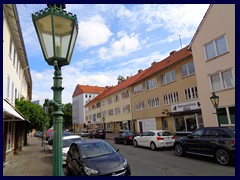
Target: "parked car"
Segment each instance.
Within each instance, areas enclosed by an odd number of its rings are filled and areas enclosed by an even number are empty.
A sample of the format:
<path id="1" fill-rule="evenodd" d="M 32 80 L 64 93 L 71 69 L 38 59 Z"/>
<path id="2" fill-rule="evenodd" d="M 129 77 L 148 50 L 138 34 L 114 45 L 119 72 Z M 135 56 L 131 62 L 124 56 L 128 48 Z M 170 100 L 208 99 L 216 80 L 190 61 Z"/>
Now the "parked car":
<path id="1" fill-rule="evenodd" d="M 140 146 L 150 147 L 152 150 L 156 150 L 158 148 L 169 147 L 173 147 L 175 139 L 175 138 L 169 131 L 165 130 L 151 130 L 143 132 L 140 136 L 138 136 L 134 137 L 133 143 L 135 147 Z"/>
<path id="2" fill-rule="evenodd" d="M 64 136 L 62 139 L 62 164 L 65 165 L 66 163 L 67 153 L 69 149 L 70 145 L 74 142 L 81 141 L 84 139 L 81 136 L 77 135 L 70 135 L 68 136 Z"/>
<path id="3" fill-rule="evenodd" d="M 49 138 L 48 139 L 48 143 L 49 145 L 53 145 L 54 133 L 55 132 L 51 132 Z M 62 135 L 62 137 L 75 135 L 71 132 L 63 132 Z"/>
<path id="4" fill-rule="evenodd" d="M 98 138 L 105 139 L 106 135 L 105 130 L 101 129 L 97 129 L 93 131 L 92 131 L 89 137 L 90 138 Z"/>
<path id="5" fill-rule="evenodd" d="M 66 167 L 66 175 L 70 175 L 91 176 L 127 176 L 131 174 L 130 166 L 125 158 L 107 142 L 105 140 L 97 139 L 89 139 L 77 142 L 71 144 L 70 148 L 67 154 Z"/>
<path id="6" fill-rule="evenodd" d="M 186 153 L 198 155 L 201 155 L 209 157 L 213 157 L 222 165 L 226 165 L 230 164 L 234 161 L 235 157 L 235 134 L 234 130 L 228 128 L 218 127 L 207 127 L 203 128 L 200 128 L 196 130 L 191 134 L 186 137 L 183 137 L 176 140 L 174 145 L 175 153 L 177 156 L 181 156 L 185 154 Z"/>
<path id="7" fill-rule="evenodd" d="M 118 135 L 114 137 L 114 140 L 115 144 L 122 143 L 126 145 L 128 144 L 132 144 L 133 143 L 133 139 L 134 137 L 139 135 L 140 134 L 132 131 L 126 130 L 128 131 L 121 131 L 117 134 Z"/>
<path id="8" fill-rule="evenodd" d="M 91 133 L 92 132 L 86 131 L 88 130 L 84 130 L 82 131 L 78 134 L 82 137 L 89 137 Z"/>

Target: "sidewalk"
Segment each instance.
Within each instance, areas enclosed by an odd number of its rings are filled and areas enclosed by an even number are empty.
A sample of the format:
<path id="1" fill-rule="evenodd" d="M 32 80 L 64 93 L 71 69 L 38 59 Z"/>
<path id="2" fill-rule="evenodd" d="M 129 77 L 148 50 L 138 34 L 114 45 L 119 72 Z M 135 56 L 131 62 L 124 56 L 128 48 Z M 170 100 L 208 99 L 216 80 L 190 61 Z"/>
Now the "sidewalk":
<path id="1" fill-rule="evenodd" d="M 44 146 L 42 146 L 42 141 L 40 138 L 28 136 L 28 145 L 23 147 L 23 151 L 16 155 L 11 159 L 7 162 L 3 168 L 3 176 L 52 176 L 52 168 L 53 170 L 52 163 L 53 159 L 52 154 L 46 144 L 45 149 L 44 151 Z"/>

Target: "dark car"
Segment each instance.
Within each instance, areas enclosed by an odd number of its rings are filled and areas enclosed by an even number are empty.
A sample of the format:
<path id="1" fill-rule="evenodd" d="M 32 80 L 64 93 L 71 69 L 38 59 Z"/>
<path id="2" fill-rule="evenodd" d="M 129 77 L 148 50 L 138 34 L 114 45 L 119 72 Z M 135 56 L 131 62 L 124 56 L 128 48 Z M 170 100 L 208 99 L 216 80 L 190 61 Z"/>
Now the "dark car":
<path id="1" fill-rule="evenodd" d="M 130 167 L 126 159 L 116 150 L 107 142 L 105 140 L 95 139 L 89 139 L 77 142 L 71 144 L 70 148 L 67 154 L 66 165 L 66 175 L 83 176 L 124 176 L 131 175 Z"/>
<path id="2" fill-rule="evenodd" d="M 90 134 L 89 138 L 98 138 L 105 139 L 106 136 L 105 131 L 106 130 L 101 129 L 97 129 L 95 130 Z"/>
<path id="3" fill-rule="evenodd" d="M 186 137 L 179 138 L 175 140 L 174 146 L 175 150 L 175 154 L 178 156 L 182 156 L 186 153 L 198 155 L 201 155 L 209 157 L 213 157 L 222 165 L 228 165 L 233 163 L 235 159 L 235 133 L 232 129 L 220 127 L 206 127 L 204 128 L 200 128 L 196 130 L 191 134 Z"/>
<path id="4" fill-rule="evenodd" d="M 120 131 L 117 136 L 114 137 L 114 140 L 115 144 L 122 143 L 126 145 L 129 144 L 133 144 L 133 139 L 134 137 L 139 135 L 139 133 L 136 133 L 132 131 Z"/>

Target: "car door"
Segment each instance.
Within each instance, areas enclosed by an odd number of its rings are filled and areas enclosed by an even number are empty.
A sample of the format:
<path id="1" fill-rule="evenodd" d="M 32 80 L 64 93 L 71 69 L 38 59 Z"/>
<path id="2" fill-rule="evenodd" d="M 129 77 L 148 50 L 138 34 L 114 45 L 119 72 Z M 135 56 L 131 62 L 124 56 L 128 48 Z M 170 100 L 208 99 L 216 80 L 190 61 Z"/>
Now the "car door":
<path id="1" fill-rule="evenodd" d="M 201 139 L 203 135 L 203 131 L 205 130 L 202 129 L 198 129 L 196 130 L 191 134 L 187 136 L 182 143 L 183 143 L 184 147 L 185 150 L 191 152 L 199 153 L 201 148 L 200 144 L 199 144 Z"/>
<path id="2" fill-rule="evenodd" d="M 147 131 L 146 131 L 142 133 L 139 138 L 138 144 L 141 146 L 147 146 L 147 141 L 149 132 Z"/>

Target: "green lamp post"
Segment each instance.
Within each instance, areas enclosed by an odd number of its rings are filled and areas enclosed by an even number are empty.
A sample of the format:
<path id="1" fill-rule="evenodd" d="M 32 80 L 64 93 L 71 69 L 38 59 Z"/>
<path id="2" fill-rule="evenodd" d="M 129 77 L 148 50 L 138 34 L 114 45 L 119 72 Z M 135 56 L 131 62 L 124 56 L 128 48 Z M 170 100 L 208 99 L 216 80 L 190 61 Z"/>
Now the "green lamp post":
<path id="1" fill-rule="evenodd" d="M 219 96 L 216 95 L 215 92 L 212 92 L 212 97 L 211 95 L 210 99 L 213 105 L 216 110 L 216 112 L 218 124 L 219 128 L 221 126 L 220 121 L 218 117 L 218 110 L 219 100 Z"/>
<path id="2" fill-rule="evenodd" d="M 61 67 L 70 63 L 71 58 L 76 40 L 78 32 L 78 28 L 77 19 L 76 15 L 69 13 L 65 11 L 65 4 L 47 4 L 48 7 L 32 15 L 32 19 L 37 33 L 46 62 L 51 66 L 54 66 L 55 72 L 54 70 L 53 85 L 52 89 L 53 91 L 53 100 L 48 100 L 48 105 L 54 105 L 53 119 L 54 133 L 53 158 L 53 176 L 62 176 L 62 124 L 63 120 L 62 103 L 62 90 L 64 89 L 62 86 Z"/>

